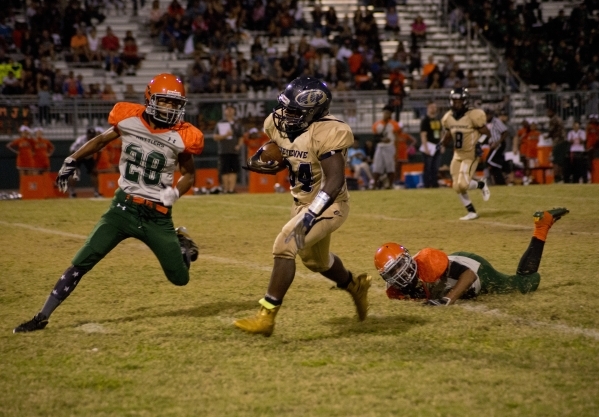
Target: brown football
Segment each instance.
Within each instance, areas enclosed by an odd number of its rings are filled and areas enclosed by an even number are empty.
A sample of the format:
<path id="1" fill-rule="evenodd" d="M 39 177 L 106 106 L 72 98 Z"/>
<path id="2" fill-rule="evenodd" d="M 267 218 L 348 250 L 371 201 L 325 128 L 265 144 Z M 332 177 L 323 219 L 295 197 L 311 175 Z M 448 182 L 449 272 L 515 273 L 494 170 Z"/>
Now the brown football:
<path id="1" fill-rule="evenodd" d="M 260 159 L 262 162 L 275 161 L 279 163 L 279 164 L 283 163 L 284 159 L 282 155 L 278 146 L 273 142 L 268 142 L 262 147 L 263 151 L 260 155 Z"/>

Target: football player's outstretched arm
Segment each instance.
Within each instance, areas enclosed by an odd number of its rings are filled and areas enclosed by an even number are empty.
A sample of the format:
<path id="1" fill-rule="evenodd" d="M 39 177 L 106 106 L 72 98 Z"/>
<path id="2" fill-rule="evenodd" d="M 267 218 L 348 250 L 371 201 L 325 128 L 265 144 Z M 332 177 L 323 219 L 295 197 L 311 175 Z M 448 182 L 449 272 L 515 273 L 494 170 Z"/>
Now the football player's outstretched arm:
<path id="1" fill-rule="evenodd" d="M 76 161 L 92 155 L 100 151 L 105 146 L 110 142 L 114 140 L 120 136 L 120 133 L 113 126 L 102 133 L 87 142 L 80 148 L 71 155 L 69 156 Z"/>
<path id="2" fill-rule="evenodd" d="M 455 286 L 454 286 L 444 298 L 450 299 L 449 300 L 446 305 L 454 304 L 456 300 L 460 298 L 471 286 L 475 282 L 476 278 L 475 274 L 472 270 L 468 269 L 463 272 L 460 275 Z"/>
<path id="3" fill-rule="evenodd" d="M 476 275 L 471 269 L 467 269 L 459 275 L 456 285 L 448 292 L 446 296 L 438 299 L 430 299 L 425 302 L 424 305 L 429 306 L 446 306 L 454 304 L 456 300 L 460 298 L 471 286 L 476 280 Z"/>
<path id="4" fill-rule="evenodd" d="M 93 155 L 101 150 L 107 144 L 120 136 L 120 134 L 116 128 L 112 127 L 87 142 L 80 148 L 71 155 L 65 159 L 56 179 L 57 188 L 62 192 L 67 192 L 69 180 L 72 177 L 78 180 L 77 173 L 77 161 L 86 157 Z"/>

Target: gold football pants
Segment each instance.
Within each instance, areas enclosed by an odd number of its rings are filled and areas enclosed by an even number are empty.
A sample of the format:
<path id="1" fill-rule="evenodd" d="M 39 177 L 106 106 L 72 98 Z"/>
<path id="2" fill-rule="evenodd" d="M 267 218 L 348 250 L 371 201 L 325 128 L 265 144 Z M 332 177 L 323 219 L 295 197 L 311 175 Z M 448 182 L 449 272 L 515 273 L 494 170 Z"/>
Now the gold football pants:
<path id="1" fill-rule="evenodd" d="M 302 219 L 309 206 L 296 203 L 292 208 L 291 215 L 291 220 L 285 224 L 276 239 L 273 246 L 273 255 L 280 258 L 293 259 L 299 255 L 304 265 L 313 272 L 322 272 L 331 268 L 333 262 L 333 258 L 329 251 L 331 234 L 343 224 L 347 218 L 349 213 L 349 203 L 345 201 L 343 202 L 335 202 L 323 212 L 306 236 L 305 242 L 305 246 L 302 250 L 298 250 L 294 238 L 290 236 L 298 221 Z"/>

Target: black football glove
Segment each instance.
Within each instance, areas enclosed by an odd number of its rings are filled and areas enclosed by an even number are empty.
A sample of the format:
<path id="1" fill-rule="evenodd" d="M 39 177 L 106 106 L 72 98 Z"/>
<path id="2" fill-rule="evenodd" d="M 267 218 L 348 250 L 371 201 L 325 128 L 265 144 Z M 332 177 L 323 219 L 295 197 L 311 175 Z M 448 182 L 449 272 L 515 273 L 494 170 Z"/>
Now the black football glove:
<path id="1" fill-rule="evenodd" d="M 76 180 L 80 179 L 77 172 L 77 163 L 75 159 L 68 156 L 64 161 L 62 166 L 59 171 L 55 182 L 60 192 L 66 193 L 68 189 L 68 183 L 70 178 L 72 177 Z"/>
<path id="2" fill-rule="evenodd" d="M 483 155 L 483 151 L 482 147 L 480 143 L 476 143 L 475 146 L 475 156 L 477 157 L 481 157 Z"/>
<path id="3" fill-rule="evenodd" d="M 451 301 L 451 299 L 447 297 L 442 297 L 444 298 L 437 299 L 433 299 L 427 300 L 424 304 L 424 305 L 429 306 L 448 306 Z"/>
<path id="4" fill-rule="evenodd" d="M 298 220 L 293 230 L 286 240 L 286 244 L 292 237 L 295 239 L 296 245 L 298 249 L 303 249 L 305 245 L 305 237 L 311 229 L 316 222 L 317 216 L 313 213 L 311 211 L 307 211 L 304 215 L 304 217 Z"/>
<path id="5" fill-rule="evenodd" d="M 263 174 L 274 175 L 279 172 L 286 168 L 284 164 L 280 164 L 276 161 L 272 161 L 264 162 L 260 160 L 260 156 L 263 151 L 261 147 L 252 157 L 247 160 L 247 166 L 242 166 L 242 168 L 251 171 Z"/>

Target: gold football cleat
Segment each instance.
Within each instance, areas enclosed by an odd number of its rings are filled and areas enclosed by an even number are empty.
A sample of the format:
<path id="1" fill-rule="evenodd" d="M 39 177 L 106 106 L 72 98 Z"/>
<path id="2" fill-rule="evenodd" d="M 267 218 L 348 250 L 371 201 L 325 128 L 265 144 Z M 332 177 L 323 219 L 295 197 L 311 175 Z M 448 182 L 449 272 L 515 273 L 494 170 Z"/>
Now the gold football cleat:
<path id="1" fill-rule="evenodd" d="M 258 313 L 254 316 L 249 318 L 236 320 L 233 324 L 238 328 L 252 334 L 261 334 L 268 338 L 273 333 L 275 322 L 275 318 L 280 307 L 281 306 L 272 306 L 267 301 L 259 300 L 262 305 Z M 269 304 L 272 308 L 265 307 L 264 303 Z"/>
<path id="2" fill-rule="evenodd" d="M 347 290 L 352 297 L 355 304 L 360 322 L 366 319 L 369 307 L 368 298 L 368 290 L 371 285 L 371 276 L 365 273 L 356 276 L 352 274 L 352 282 L 348 285 Z"/>

